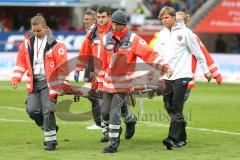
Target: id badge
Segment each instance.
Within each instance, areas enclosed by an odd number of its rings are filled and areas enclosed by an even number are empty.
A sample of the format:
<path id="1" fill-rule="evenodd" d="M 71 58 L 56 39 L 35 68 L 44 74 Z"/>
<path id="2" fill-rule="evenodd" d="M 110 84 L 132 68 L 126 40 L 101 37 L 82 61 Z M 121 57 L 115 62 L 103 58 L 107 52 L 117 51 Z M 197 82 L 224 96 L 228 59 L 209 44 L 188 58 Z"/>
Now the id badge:
<path id="1" fill-rule="evenodd" d="M 35 63 L 34 72 L 34 74 L 40 74 L 41 68 L 41 64 L 39 60 L 38 59 Z"/>

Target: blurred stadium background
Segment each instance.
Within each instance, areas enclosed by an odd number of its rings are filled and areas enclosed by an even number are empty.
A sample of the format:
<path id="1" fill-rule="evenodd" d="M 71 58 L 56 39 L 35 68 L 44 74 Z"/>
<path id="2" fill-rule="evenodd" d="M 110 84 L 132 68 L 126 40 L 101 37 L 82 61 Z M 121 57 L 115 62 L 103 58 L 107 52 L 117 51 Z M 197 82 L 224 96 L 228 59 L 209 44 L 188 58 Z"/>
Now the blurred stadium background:
<path id="1" fill-rule="evenodd" d="M 92 159 L 122 159 L 126 158 L 133 159 L 194 159 L 239 159 L 240 137 L 239 121 L 240 109 L 239 107 L 240 85 L 240 0 L 6 0 L 0 0 L 0 121 L 0 154 L 3 159 Z M 214 58 L 219 67 L 223 77 L 223 85 L 219 87 L 212 83 L 211 84 L 199 83 L 197 88 L 193 92 L 189 100 L 186 105 L 186 115 L 190 117 L 188 130 L 190 144 L 187 149 L 170 152 L 166 151 L 162 145 L 161 141 L 167 133 L 167 126 L 169 122 L 167 118 L 153 122 L 148 118 L 143 116 L 160 112 L 162 116 L 166 114 L 163 108 L 161 97 L 156 98 L 144 101 L 145 110 L 145 114 L 139 113 L 139 103 L 134 111 L 139 117 L 139 122 L 137 128 L 137 133 L 133 140 L 129 141 L 123 140 L 119 154 L 111 157 L 100 153 L 104 145 L 99 143 L 100 133 L 85 130 L 86 125 L 93 123 L 91 122 L 71 123 L 60 121 L 59 148 L 55 153 L 47 153 L 42 150 L 42 144 L 40 143 L 39 131 L 27 116 L 24 111 L 25 91 L 22 85 L 19 90 L 12 90 L 10 86 L 11 73 L 15 63 L 18 46 L 23 39 L 23 33 L 30 29 L 29 19 L 40 12 L 46 17 L 48 25 L 53 29 L 55 35 L 64 42 L 67 46 L 70 57 L 76 56 L 85 35 L 82 23 L 83 12 L 88 8 L 96 9 L 100 5 L 110 6 L 112 10 L 121 9 L 125 10 L 129 18 L 129 27 L 149 42 L 157 31 L 161 30 L 162 26 L 158 18 L 158 14 L 161 8 L 166 5 L 174 7 L 178 11 L 185 11 L 191 15 L 191 20 L 190 27 L 200 38 Z M 89 110 L 90 106 L 85 108 L 78 104 L 74 104 L 73 111 L 79 112 Z M 205 81 L 199 72 L 197 72 L 196 80 Z M 216 41 L 221 40 L 221 47 L 217 47 Z M 88 101 L 84 100 L 80 103 L 90 105 Z M 61 97 L 60 99 L 67 98 L 73 97 Z"/>

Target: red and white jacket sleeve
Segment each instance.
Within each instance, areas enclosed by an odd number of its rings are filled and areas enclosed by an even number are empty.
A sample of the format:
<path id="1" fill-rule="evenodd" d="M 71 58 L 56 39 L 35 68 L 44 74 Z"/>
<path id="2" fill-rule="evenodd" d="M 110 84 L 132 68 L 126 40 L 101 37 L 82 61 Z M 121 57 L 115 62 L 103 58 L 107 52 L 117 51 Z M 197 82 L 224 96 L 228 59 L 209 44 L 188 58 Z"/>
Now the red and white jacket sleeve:
<path id="1" fill-rule="evenodd" d="M 151 48 L 150 47 L 143 39 L 136 35 L 136 39 L 134 44 L 135 54 L 142 59 L 148 64 L 155 68 L 160 69 L 158 70 L 163 71 L 163 67 L 166 65 L 168 65 L 164 59 L 156 52 Z"/>
<path id="2" fill-rule="evenodd" d="M 206 60 L 207 66 L 214 79 L 216 80 L 216 83 L 221 84 L 222 82 L 222 78 L 221 73 L 220 73 L 216 63 L 215 62 L 210 54 L 207 49 L 201 41 L 199 37 L 197 35 L 196 38 L 201 50 L 203 53 Z M 196 57 L 193 54 L 192 59 L 192 69 L 193 75 L 194 75 L 196 71 L 197 61 Z M 196 86 L 195 85 L 194 81 L 191 81 L 188 86 L 188 88 L 192 88 Z M 193 78 L 194 80 L 194 77 Z"/>
<path id="3" fill-rule="evenodd" d="M 83 42 L 80 50 L 78 54 L 78 60 L 76 66 L 76 70 L 79 71 L 83 70 L 85 67 L 85 66 L 92 56 L 92 51 L 90 39 L 89 34 L 87 34 Z"/>
<path id="4" fill-rule="evenodd" d="M 27 63 L 25 57 L 25 47 L 24 43 L 22 43 L 19 48 L 17 57 L 16 62 L 16 64 L 14 68 L 12 78 L 12 82 L 17 84 L 18 83 L 22 80 L 21 79 L 26 71 L 27 71 Z"/>
<path id="5" fill-rule="evenodd" d="M 222 82 L 222 78 L 218 68 L 217 65 L 208 51 L 201 41 L 199 37 L 196 37 L 202 51 L 203 52 L 206 59 L 206 62 L 209 70 L 212 75 L 212 77 L 217 81 L 215 82 L 220 83 Z"/>

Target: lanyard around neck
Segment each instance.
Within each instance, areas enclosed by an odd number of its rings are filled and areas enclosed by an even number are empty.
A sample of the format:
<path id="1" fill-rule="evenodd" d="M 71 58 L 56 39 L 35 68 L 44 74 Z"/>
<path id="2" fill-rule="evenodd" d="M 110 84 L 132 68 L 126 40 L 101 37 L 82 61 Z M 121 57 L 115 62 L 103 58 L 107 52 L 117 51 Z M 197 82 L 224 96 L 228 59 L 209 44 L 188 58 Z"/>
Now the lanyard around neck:
<path id="1" fill-rule="evenodd" d="M 36 47 L 37 54 L 36 52 L 37 56 L 37 59 L 39 54 L 39 53 L 41 49 L 44 39 L 44 37 L 42 40 L 40 44 L 40 47 L 38 47 L 38 37 L 37 40 L 37 49 Z"/>

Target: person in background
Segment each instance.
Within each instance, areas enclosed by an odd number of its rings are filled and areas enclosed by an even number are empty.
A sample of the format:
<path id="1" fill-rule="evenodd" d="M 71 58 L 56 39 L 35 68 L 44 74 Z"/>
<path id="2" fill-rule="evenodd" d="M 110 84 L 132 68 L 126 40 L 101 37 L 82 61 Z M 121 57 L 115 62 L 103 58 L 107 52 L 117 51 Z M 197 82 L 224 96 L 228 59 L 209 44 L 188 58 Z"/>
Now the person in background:
<path id="1" fill-rule="evenodd" d="M 97 98 L 88 98 L 91 103 L 92 107 L 92 111 L 93 117 L 95 124 L 87 127 L 87 129 L 101 129 L 101 121 L 100 110 L 101 100 Z M 84 13 L 83 21 L 86 32 L 87 32 L 92 28 L 90 27 L 96 25 L 97 17 L 96 12 L 90 9 L 87 9 Z M 93 77 L 94 69 L 93 57 L 92 57 L 87 64 L 84 71 L 84 82 L 85 82 L 89 83 L 93 81 Z M 79 73 L 77 72 L 75 72 L 75 74 L 74 78 L 77 83 L 78 81 Z"/>

